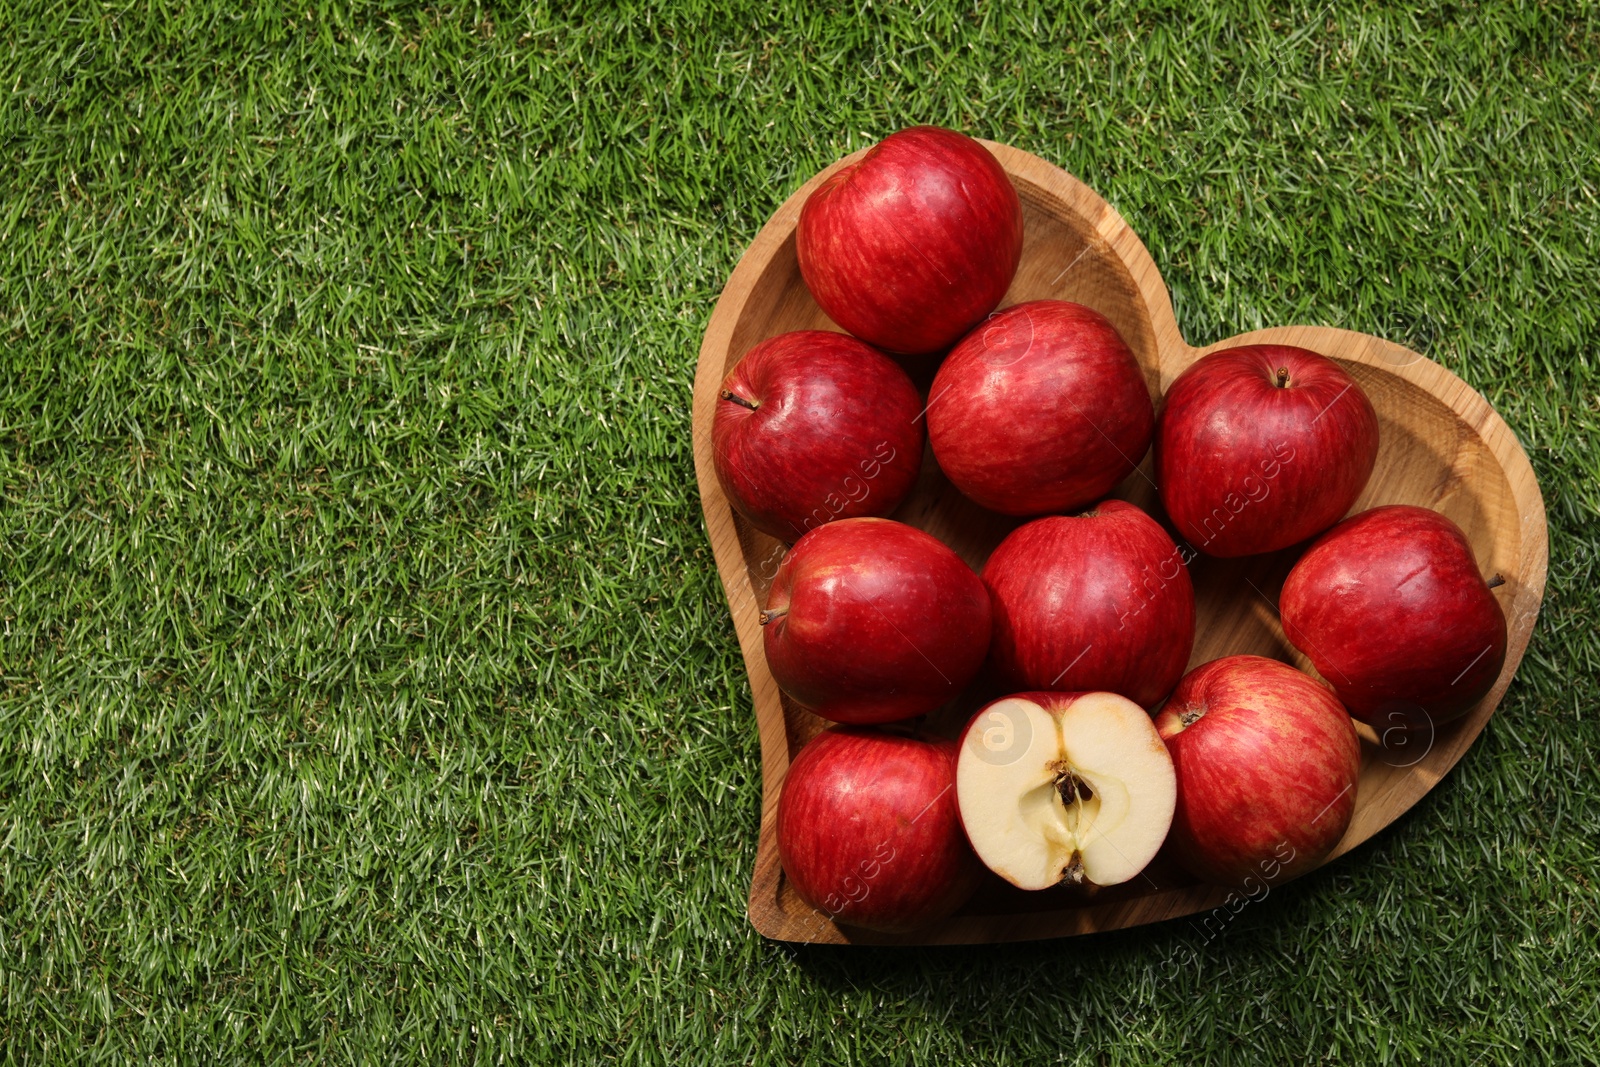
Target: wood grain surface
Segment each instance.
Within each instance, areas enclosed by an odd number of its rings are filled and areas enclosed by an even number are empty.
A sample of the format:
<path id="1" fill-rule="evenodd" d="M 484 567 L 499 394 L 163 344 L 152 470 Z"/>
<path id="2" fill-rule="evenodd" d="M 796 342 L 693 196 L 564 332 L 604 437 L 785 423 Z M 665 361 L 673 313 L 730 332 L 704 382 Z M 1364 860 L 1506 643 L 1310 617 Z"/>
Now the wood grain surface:
<path id="1" fill-rule="evenodd" d="M 1325 326 L 1290 326 L 1254 331 L 1200 350 L 1187 345 L 1179 333 L 1166 287 L 1144 245 L 1113 208 L 1078 180 L 1035 156 L 987 141 L 1022 196 L 1026 234 L 1022 262 L 1002 305 L 1047 298 L 1083 302 L 1109 317 L 1136 354 L 1155 399 L 1190 362 L 1215 349 L 1265 341 L 1303 346 L 1339 360 L 1364 387 L 1379 414 L 1381 441 L 1375 474 L 1352 512 L 1391 502 L 1423 505 L 1449 516 L 1467 532 L 1484 573 L 1498 572 L 1507 582 L 1495 591 L 1509 623 L 1508 656 L 1495 686 L 1469 714 L 1427 736 L 1397 732 L 1380 737 L 1363 725 L 1363 764 L 1354 819 L 1330 860 L 1357 847 L 1409 809 L 1457 763 L 1493 714 L 1522 658 L 1541 602 L 1547 570 L 1547 531 L 1542 497 L 1529 462 L 1514 435 L 1481 395 L 1444 368 L 1401 346 L 1371 336 Z M 722 378 L 755 343 L 780 333 L 803 328 L 839 329 L 816 307 L 799 274 L 793 237 L 801 205 L 827 174 L 861 156 L 858 152 L 811 179 L 779 208 L 743 255 L 717 303 L 703 340 L 695 380 L 692 418 L 696 469 L 708 533 L 748 671 L 762 752 L 763 806 L 748 913 L 759 933 L 774 939 L 818 943 L 947 944 L 1039 939 L 1116 929 L 1204 911 L 1221 905 L 1227 892 L 1199 884 L 1160 858 L 1131 883 L 1106 889 L 1021 892 L 993 877 L 955 917 L 910 935 L 883 935 L 836 925 L 797 896 L 782 875 L 774 832 L 777 801 L 791 756 L 825 724 L 783 698 L 764 661 L 758 615 L 785 545 L 750 528 L 732 511 L 713 470 L 711 425 Z M 1276 609 L 1277 593 L 1300 548 L 1236 560 L 1197 559 L 1191 566 L 1198 604 L 1198 635 L 1189 666 L 1243 651 L 1269 656 L 1316 673 L 1283 636 Z M 977 570 L 1000 539 L 1021 522 L 988 512 L 962 497 L 941 475 L 929 451 L 917 486 L 893 517 L 938 535 Z M 1163 519 L 1148 458 L 1115 492 Z M 949 734 L 992 694 L 977 683 L 959 701 L 930 718 L 929 729 Z M 902 363 L 926 392 L 935 361 L 908 357 Z"/>

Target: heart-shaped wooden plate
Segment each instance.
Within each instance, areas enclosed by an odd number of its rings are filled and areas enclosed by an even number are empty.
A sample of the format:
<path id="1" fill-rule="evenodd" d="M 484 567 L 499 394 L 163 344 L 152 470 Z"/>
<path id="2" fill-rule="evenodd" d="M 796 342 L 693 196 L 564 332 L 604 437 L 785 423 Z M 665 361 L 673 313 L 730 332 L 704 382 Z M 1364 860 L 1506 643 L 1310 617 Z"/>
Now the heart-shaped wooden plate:
<path id="1" fill-rule="evenodd" d="M 1001 306 L 1044 297 L 1081 302 L 1108 316 L 1135 352 L 1156 398 L 1192 361 L 1215 349 L 1263 341 L 1303 346 L 1339 360 L 1366 390 L 1380 417 L 1381 443 L 1375 473 L 1353 511 L 1393 502 L 1426 506 L 1449 516 L 1467 532 L 1483 569 L 1506 578 L 1496 593 L 1509 621 L 1510 641 L 1503 671 L 1489 694 L 1467 715 L 1426 736 L 1399 732 L 1380 738 L 1363 725 L 1363 762 L 1355 818 L 1329 860 L 1361 844 L 1410 808 L 1452 767 L 1484 728 L 1522 659 L 1541 601 L 1547 570 L 1547 529 L 1542 498 L 1530 464 L 1515 437 L 1482 396 L 1447 370 L 1406 348 L 1363 334 L 1327 327 L 1286 327 L 1255 331 L 1201 350 L 1188 346 L 1180 335 L 1165 286 L 1146 248 L 1115 210 L 1081 182 L 1040 158 L 987 141 L 1019 191 L 1026 221 L 1022 263 Z M 764 805 L 748 914 L 759 932 L 773 939 L 826 943 L 954 944 L 1036 939 L 1116 929 L 1218 908 L 1228 893 L 1197 883 L 1160 858 L 1131 883 L 1089 893 L 1065 888 L 1025 894 L 993 877 L 953 918 L 913 934 L 890 936 L 838 926 L 798 897 L 783 875 L 774 834 L 779 792 L 793 754 L 825 724 L 783 698 L 766 665 L 757 615 L 786 546 L 750 528 L 732 509 L 713 472 L 711 425 L 721 379 L 754 344 L 779 333 L 806 328 L 839 329 L 815 304 L 798 271 L 794 235 L 801 206 L 824 177 L 861 156 L 859 151 L 813 178 L 786 200 L 745 252 L 717 303 L 701 347 L 692 402 L 695 463 L 708 532 L 748 669 L 762 747 Z M 1198 603 L 1198 635 L 1189 666 L 1234 653 L 1256 653 L 1313 669 L 1283 637 L 1275 607 L 1278 592 L 1300 549 L 1238 560 L 1197 559 L 1191 567 Z M 893 516 L 940 537 L 976 569 L 1018 521 L 987 512 L 963 498 L 940 473 L 929 451 L 918 486 Z M 1148 458 L 1115 492 L 1163 519 Z M 950 732 L 985 700 L 1000 694 L 981 691 L 981 683 L 929 723 L 935 731 Z M 932 377 L 933 360 L 904 362 L 924 391 Z"/>

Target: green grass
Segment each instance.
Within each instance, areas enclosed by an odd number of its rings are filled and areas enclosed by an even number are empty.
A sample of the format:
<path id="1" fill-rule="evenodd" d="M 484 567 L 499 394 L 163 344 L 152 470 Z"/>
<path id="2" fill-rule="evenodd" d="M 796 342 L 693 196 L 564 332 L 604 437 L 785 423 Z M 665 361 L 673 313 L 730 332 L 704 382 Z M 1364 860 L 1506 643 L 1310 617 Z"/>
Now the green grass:
<path id="1" fill-rule="evenodd" d="M 0 3 L 0 806 L 0 1055 L 5 1063 L 448 1062 L 1410 1063 L 1479 1065 L 1595 1061 L 1600 974 L 1600 636 L 1600 10 L 1591 4 L 1152 6 L 800 4 L 524 11 L 188 3 Z M 1194 344 L 1272 323 L 1338 324 L 1415 345 L 1483 391 L 1521 438 L 1541 479 L 1551 523 L 1551 588 L 1520 677 L 1479 743 L 1428 800 L 1357 853 L 1247 909 L 1211 942 L 1184 922 L 1077 941 L 941 951 L 810 950 L 762 942 L 743 919 L 760 799 L 751 703 L 693 492 L 688 399 L 699 337 L 724 279 L 765 218 L 804 179 L 842 154 L 914 122 L 939 122 L 1026 148 L 1073 171 L 1117 206 L 1151 247 Z"/>

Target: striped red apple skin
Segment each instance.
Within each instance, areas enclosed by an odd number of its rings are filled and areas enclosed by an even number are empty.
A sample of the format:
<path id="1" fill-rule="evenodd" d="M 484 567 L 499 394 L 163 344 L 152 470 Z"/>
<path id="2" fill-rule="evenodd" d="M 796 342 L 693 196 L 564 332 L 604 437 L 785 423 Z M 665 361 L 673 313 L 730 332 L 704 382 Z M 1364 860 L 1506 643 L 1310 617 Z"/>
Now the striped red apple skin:
<path id="1" fill-rule="evenodd" d="M 922 715 L 955 698 L 975 678 L 987 652 L 991 630 L 991 605 L 982 582 L 966 563 L 939 540 L 918 529 L 884 518 L 853 518 L 827 524 L 803 536 L 783 559 L 773 580 L 762 617 L 763 645 L 769 669 L 780 688 L 793 700 L 819 716 L 843 723 L 881 723 Z"/>
<path id="2" fill-rule="evenodd" d="M 1195 597 L 1185 558 L 1163 528 L 1135 505 L 1113 498 L 1080 515 L 1039 518 L 1013 531 L 992 553 L 981 574 L 992 600 L 994 621 L 989 661 L 997 683 L 1012 690 L 1102 691 L 1119 694 L 1149 709 L 1167 695 L 1182 675 L 1194 643 L 1196 623 Z"/>
<path id="3" fill-rule="evenodd" d="M 1070 512 L 1099 500 L 1131 473 L 1150 447 L 1155 413 L 1140 363 L 1110 321 L 1087 305 L 1044 299 L 1008 307 L 978 325 L 947 355 L 931 385 L 927 415 L 929 436 L 940 467 L 963 494 L 988 509 L 1018 516 Z"/>
<path id="4" fill-rule="evenodd" d="M 794 888 L 816 910 L 817 918 L 887 932 L 909 931 L 950 915 L 972 894 L 982 870 L 959 822 L 955 784 L 956 742 L 939 739 L 922 739 L 865 727 L 834 727 L 813 738 L 793 760 L 783 785 L 777 814 L 777 840 L 782 867 Z"/>
<path id="5" fill-rule="evenodd" d="M 1345 834 L 1355 808 L 1361 759 L 1359 741 L 1348 713 L 1332 693 L 1309 676 L 1282 662 L 1252 655 L 1235 655 L 1206 663 L 1185 675 L 1156 719 L 1156 727 L 1168 746 L 1178 783 L 1178 800 L 1167 844 L 1179 861 L 1201 880 L 1252 890 L 1288 879 L 1319 864 Z"/>
<path id="6" fill-rule="evenodd" d="M 1208 556 L 1233 557 L 1276 551 L 1315 536 L 1341 519 L 1360 496 L 1376 464 L 1380 430 L 1375 409 L 1355 379 L 1334 361 L 1307 349 L 1283 345 L 1249 345 L 1212 353 L 1190 366 L 1172 383 L 1165 396 L 1155 432 L 1155 472 L 1163 504 L 1179 536 Z"/>
<path id="7" fill-rule="evenodd" d="M 1329 530 L 1310 547 L 1287 576 L 1280 602 L 1285 634 L 1331 685 L 1352 714 L 1382 731 L 1395 727 L 1428 729 L 1457 718 L 1477 704 L 1499 677 L 1506 655 L 1508 635 L 1505 616 L 1464 532 L 1449 518 L 1429 509 L 1408 505 L 1391 505 L 1367 510 Z"/>
<path id="8" fill-rule="evenodd" d="M 757 344 L 724 379 L 713 420 L 713 464 L 718 480 L 733 507 L 759 530 L 791 544 L 809 530 L 839 518 L 890 515 L 916 483 L 923 455 L 922 401 L 908 374 L 887 356 L 859 340 L 831 331 L 807 330 L 782 334 Z"/>
<path id="9" fill-rule="evenodd" d="M 927 354 L 947 349 L 999 304 L 1019 266 L 1023 240 L 1021 200 L 1004 169 L 984 145 L 960 133 L 939 127 L 921 126 L 898 131 L 870 149 L 860 160 L 835 172 L 812 193 L 802 208 L 796 231 L 796 252 L 802 277 L 821 310 L 851 334 L 894 353 Z"/>

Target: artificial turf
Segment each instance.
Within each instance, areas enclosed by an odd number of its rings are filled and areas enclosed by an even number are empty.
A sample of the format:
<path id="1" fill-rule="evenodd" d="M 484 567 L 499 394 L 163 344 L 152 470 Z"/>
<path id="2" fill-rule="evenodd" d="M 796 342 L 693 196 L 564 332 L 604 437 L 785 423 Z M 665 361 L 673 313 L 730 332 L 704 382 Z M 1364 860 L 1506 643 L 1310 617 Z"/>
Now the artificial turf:
<path id="1" fill-rule="evenodd" d="M 527 8 L 157 3 L 0 3 L 0 920 L 0 1055 L 6 1063 L 452 1062 L 1407 1063 L 1485 1065 L 1600 1060 L 1600 786 L 1600 486 L 1600 10 L 1593 4 L 1297 5 L 974 3 Z M 724 279 L 767 215 L 805 178 L 846 152 L 913 122 L 937 122 L 1033 151 L 1079 176 L 1116 206 L 1149 244 L 1193 344 L 1268 324 L 1321 322 L 1416 346 L 1484 392 L 1525 444 L 1551 519 L 1550 589 L 1522 671 L 1476 747 L 1421 805 L 1355 854 L 1248 907 L 1213 939 L 1183 921 L 1084 940 L 932 951 L 802 949 L 762 941 L 743 917 L 759 811 L 759 759 L 749 696 L 693 490 L 688 398 L 699 338 Z"/>

